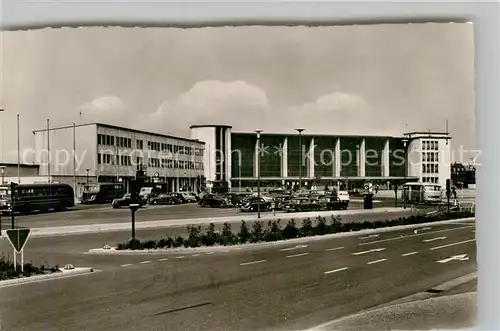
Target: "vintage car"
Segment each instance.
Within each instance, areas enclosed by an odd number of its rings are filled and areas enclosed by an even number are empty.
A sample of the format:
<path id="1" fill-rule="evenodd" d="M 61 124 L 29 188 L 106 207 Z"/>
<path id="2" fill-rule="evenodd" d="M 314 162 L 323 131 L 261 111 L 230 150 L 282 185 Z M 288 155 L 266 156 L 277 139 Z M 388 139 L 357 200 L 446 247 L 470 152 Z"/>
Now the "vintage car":
<path id="1" fill-rule="evenodd" d="M 184 202 L 183 201 L 178 195 L 170 193 L 166 193 L 168 194 L 161 194 L 155 197 L 150 198 L 149 203 L 152 205 L 168 205 L 181 204 Z"/>
<path id="2" fill-rule="evenodd" d="M 349 202 L 349 201 L 339 199 L 337 196 L 329 195 L 323 195 L 319 200 L 320 205 L 322 206 L 322 210 L 338 210 L 347 209 Z"/>
<path id="3" fill-rule="evenodd" d="M 286 204 L 288 204 L 292 198 L 292 196 L 290 195 L 281 195 L 274 197 L 274 201 L 273 199 L 274 205 L 274 209 L 277 210 L 283 210 Z"/>
<path id="4" fill-rule="evenodd" d="M 322 205 L 318 199 L 313 199 L 305 197 L 295 197 L 291 199 L 289 203 L 284 206 L 284 211 L 289 212 L 299 212 L 314 211 L 323 210 L 323 206 Z"/>
<path id="5" fill-rule="evenodd" d="M 234 206 L 229 197 L 227 196 L 216 194 L 206 194 L 199 200 L 199 205 L 202 207 L 228 208 Z"/>
<path id="6" fill-rule="evenodd" d="M 125 194 L 123 197 L 119 198 L 115 198 L 112 202 L 112 207 L 116 209 L 119 208 L 124 207 L 128 207 L 132 203 L 132 199 L 131 194 Z M 137 199 L 139 200 L 135 203 L 139 204 L 140 207 L 143 207 L 145 205 L 145 201 L 142 199 Z"/>
<path id="7" fill-rule="evenodd" d="M 247 200 L 241 205 L 240 210 L 240 211 L 245 212 L 257 212 L 259 209 L 259 202 L 258 198 L 254 197 L 251 197 L 251 198 Z M 263 198 L 260 198 L 260 211 L 268 211 L 272 210 L 273 204 L 272 202 Z"/>

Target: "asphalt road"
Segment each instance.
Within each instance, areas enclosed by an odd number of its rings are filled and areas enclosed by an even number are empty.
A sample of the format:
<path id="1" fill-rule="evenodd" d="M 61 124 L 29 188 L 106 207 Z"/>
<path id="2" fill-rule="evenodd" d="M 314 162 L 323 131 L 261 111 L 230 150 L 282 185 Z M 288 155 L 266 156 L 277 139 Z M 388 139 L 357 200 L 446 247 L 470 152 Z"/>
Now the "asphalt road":
<path id="1" fill-rule="evenodd" d="M 94 208 L 81 208 L 61 212 L 47 213 L 42 213 L 27 215 L 15 215 L 15 227 L 25 227 L 36 228 L 75 225 L 97 224 L 130 222 L 131 212 L 128 208 L 114 209 L 108 205 Z M 149 206 L 139 209 L 136 213 L 136 222 L 174 219 L 203 218 L 243 215 L 247 214 L 240 211 L 236 208 L 220 209 L 222 208 L 205 208 L 201 207 L 197 204 L 186 204 L 182 205 L 158 206 Z M 390 199 L 382 199 L 381 202 L 374 202 L 374 207 L 394 207 L 394 202 Z M 361 200 L 352 200 L 348 209 L 362 209 L 363 205 Z M 2 229 L 11 228 L 11 220 L 9 216 L 2 216 Z M 262 215 L 272 214 L 272 212 L 262 212 Z M 282 213 L 277 211 L 277 214 Z"/>
<path id="2" fill-rule="evenodd" d="M 474 222 L 466 224 L 438 225 L 422 229 L 382 233 L 377 236 L 353 237 L 321 240 L 297 245 L 224 251 L 211 254 L 172 253 L 125 256 L 104 256 L 82 255 L 82 262 L 92 262 L 92 267 L 100 267 L 103 271 L 94 274 L 0 289 L 0 305 L 3 328 L 7 330 L 182 330 L 281 330 L 304 329 L 421 291 L 476 270 L 476 254 L 473 229 Z M 467 254 L 467 260 L 442 263 L 435 262 L 458 254 Z"/>

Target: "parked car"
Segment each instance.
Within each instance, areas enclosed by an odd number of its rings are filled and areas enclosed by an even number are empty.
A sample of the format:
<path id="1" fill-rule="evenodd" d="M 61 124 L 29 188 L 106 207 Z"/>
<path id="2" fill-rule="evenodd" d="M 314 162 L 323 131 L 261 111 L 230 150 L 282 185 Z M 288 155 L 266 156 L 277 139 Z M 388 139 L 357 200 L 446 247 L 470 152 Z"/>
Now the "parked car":
<path id="1" fill-rule="evenodd" d="M 150 198 L 149 203 L 152 205 L 169 205 L 180 204 L 184 202 L 177 196 L 178 195 L 173 194 L 161 194 L 157 196 Z"/>
<path id="2" fill-rule="evenodd" d="M 300 212 L 323 210 L 323 205 L 317 199 L 313 199 L 302 197 L 298 198 L 295 198 L 291 199 L 289 203 L 284 206 L 284 210 L 287 212 Z"/>
<path id="3" fill-rule="evenodd" d="M 319 202 L 322 207 L 323 210 L 336 210 L 347 209 L 349 202 L 349 201 L 344 200 L 340 200 L 338 197 L 329 195 L 325 195 L 319 199 Z"/>
<path id="4" fill-rule="evenodd" d="M 125 194 L 123 197 L 119 198 L 115 198 L 112 202 L 112 207 L 115 208 L 128 207 L 132 203 L 131 194 Z M 139 199 L 139 201 L 135 202 L 139 204 L 139 207 L 143 207 L 145 205 L 145 201 L 141 199 Z"/>
<path id="5" fill-rule="evenodd" d="M 349 202 L 350 200 L 350 194 L 346 191 L 338 191 L 336 195 L 337 195 L 338 199 L 342 201 L 346 201 Z"/>
<path id="6" fill-rule="evenodd" d="M 258 211 L 259 206 L 259 200 L 256 198 L 250 198 L 250 199 L 243 203 L 241 207 L 240 206 L 240 211 L 245 212 L 254 212 Z M 263 198 L 260 198 L 260 210 L 263 211 L 268 211 L 272 210 L 272 202 Z"/>
<path id="7" fill-rule="evenodd" d="M 277 210 L 283 210 L 286 204 L 288 204 L 292 198 L 292 196 L 290 195 L 279 195 L 281 196 L 276 196 L 274 199 L 274 209 Z"/>
<path id="8" fill-rule="evenodd" d="M 196 197 L 193 193 L 189 192 L 178 192 L 177 194 L 181 195 L 184 199 L 186 203 L 193 203 L 197 202 L 197 198 Z"/>
<path id="9" fill-rule="evenodd" d="M 231 201 L 226 197 L 222 195 L 211 194 L 207 194 L 203 196 L 203 198 L 199 201 L 199 205 L 203 207 L 209 207 L 224 208 L 231 207 L 232 205 Z"/>

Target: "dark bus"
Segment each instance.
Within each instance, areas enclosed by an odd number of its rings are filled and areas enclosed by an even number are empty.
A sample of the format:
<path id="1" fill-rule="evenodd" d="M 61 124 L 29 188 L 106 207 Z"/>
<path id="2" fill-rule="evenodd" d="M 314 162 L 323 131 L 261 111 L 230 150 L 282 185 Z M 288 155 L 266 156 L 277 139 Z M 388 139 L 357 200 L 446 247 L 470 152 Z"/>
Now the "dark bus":
<path id="1" fill-rule="evenodd" d="M 213 180 L 212 185 L 211 193 L 216 194 L 225 194 L 229 192 L 229 186 L 227 181 L 214 181 Z"/>
<path id="2" fill-rule="evenodd" d="M 75 206 L 74 199 L 74 192 L 72 187 L 66 184 L 20 184 L 15 186 L 14 191 L 14 204 L 11 200 L 11 195 L 10 186 L 4 186 L 0 187 L 0 207 L 3 213 L 28 213 L 34 211 L 48 212 L 49 211 L 60 211 Z"/>
<path id="3" fill-rule="evenodd" d="M 114 198 L 120 198 L 126 193 L 123 185 L 119 183 L 92 183 L 84 186 L 83 192 L 81 198 L 81 204 L 103 204 L 112 202 Z"/>

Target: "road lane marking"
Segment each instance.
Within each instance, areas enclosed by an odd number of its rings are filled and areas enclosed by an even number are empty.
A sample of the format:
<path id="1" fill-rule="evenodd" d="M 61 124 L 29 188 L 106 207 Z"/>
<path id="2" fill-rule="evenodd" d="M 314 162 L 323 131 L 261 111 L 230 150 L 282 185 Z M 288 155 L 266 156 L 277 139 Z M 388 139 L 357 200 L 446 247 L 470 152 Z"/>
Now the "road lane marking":
<path id="1" fill-rule="evenodd" d="M 472 240 L 468 240 L 454 243 L 441 246 L 433 247 L 429 249 L 431 250 L 435 250 L 443 248 L 449 247 L 466 243 L 474 242 L 476 240 L 474 239 L 470 239 Z"/>
<path id="2" fill-rule="evenodd" d="M 265 260 L 257 260 L 259 261 L 255 261 L 240 263 L 240 266 L 252 265 L 254 264 L 263 263 L 267 261 Z"/>
<path id="3" fill-rule="evenodd" d="M 419 252 L 414 251 L 416 252 L 411 252 L 402 254 L 401 256 L 409 256 L 417 254 Z"/>
<path id="4" fill-rule="evenodd" d="M 121 265 L 121 267 L 128 267 L 133 265 L 131 264 L 125 264 Z"/>
<path id="5" fill-rule="evenodd" d="M 214 252 L 208 252 L 205 254 L 210 255 L 214 254 Z"/>
<path id="6" fill-rule="evenodd" d="M 351 254 L 353 255 L 357 255 L 355 256 L 361 255 L 368 254 L 368 253 L 384 251 L 386 249 L 384 248 L 378 248 L 376 249 L 372 249 L 367 251 L 363 251 L 354 253 Z"/>
<path id="7" fill-rule="evenodd" d="M 139 263 L 143 264 L 147 264 L 152 262 L 150 261 L 143 261 Z"/>
<path id="8" fill-rule="evenodd" d="M 327 251 L 334 251 L 344 249 L 344 247 L 334 247 L 336 248 L 331 248 L 325 250 Z"/>
<path id="9" fill-rule="evenodd" d="M 374 264 L 382 262 L 387 261 L 387 259 L 380 259 L 378 260 L 367 262 L 368 265 Z"/>
<path id="10" fill-rule="evenodd" d="M 286 256 L 286 258 L 292 258 L 296 257 L 305 256 L 309 254 L 307 253 L 299 253 L 301 254 L 297 254 Z"/>
<path id="11" fill-rule="evenodd" d="M 194 254 L 191 256 L 195 257 L 200 256 L 200 254 Z"/>
<path id="12" fill-rule="evenodd" d="M 391 238 L 383 239 L 375 241 L 361 243 L 357 245 L 361 246 L 368 245 L 378 243 L 390 241 L 394 241 L 404 239 L 411 238 L 419 236 L 427 235 L 435 233 L 439 233 L 444 232 L 458 230 L 472 227 L 475 225 L 472 225 L 468 226 L 460 227 L 456 228 L 439 230 L 417 234 L 412 235 L 395 237 Z"/>
<path id="13" fill-rule="evenodd" d="M 362 240 L 369 239 L 379 237 L 379 235 L 378 234 L 375 234 L 371 235 L 363 237 L 360 237 L 357 239 Z"/>
<path id="14" fill-rule="evenodd" d="M 167 258 L 162 258 L 160 259 L 157 260 L 161 262 L 163 261 L 167 261 L 169 259 Z"/>
<path id="15" fill-rule="evenodd" d="M 176 259 L 183 259 L 186 257 L 184 256 L 177 256 Z"/>
<path id="16" fill-rule="evenodd" d="M 467 254 L 460 254 L 462 255 L 457 255 L 451 256 L 451 257 L 436 261 L 438 263 L 448 263 L 448 262 L 456 260 L 461 261 L 466 261 L 470 259 L 467 256 Z"/>
<path id="17" fill-rule="evenodd" d="M 302 248 L 306 248 L 309 246 L 305 245 L 296 245 L 298 246 L 291 247 L 280 249 L 280 251 L 289 251 L 298 249 Z"/>
<path id="18" fill-rule="evenodd" d="M 323 272 L 326 274 L 329 274 L 338 272 L 343 271 L 349 269 L 346 267 L 344 267 L 342 268 L 337 269 Z"/>
<path id="19" fill-rule="evenodd" d="M 426 239 L 421 242 L 432 242 L 438 240 L 443 240 L 447 238 L 448 237 L 435 237 L 437 238 Z"/>

